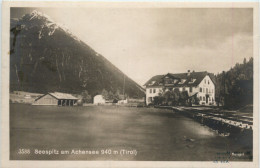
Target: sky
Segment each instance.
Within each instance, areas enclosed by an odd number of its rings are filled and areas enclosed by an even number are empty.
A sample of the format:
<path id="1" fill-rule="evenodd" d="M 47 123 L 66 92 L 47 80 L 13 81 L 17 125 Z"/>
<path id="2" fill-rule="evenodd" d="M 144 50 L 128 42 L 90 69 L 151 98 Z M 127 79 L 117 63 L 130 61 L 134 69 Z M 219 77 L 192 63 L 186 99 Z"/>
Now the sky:
<path id="1" fill-rule="evenodd" d="M 237 63 L 242 63 L 244 58 L 248 59 L 253 56 L 253 9 L 247 8 L 145 8 L 56 8 L 21 8 L 15 12 L 11 12 L 11 18 L 20 18 L 24 13 L 29 13 L 35 9 L 48 15 L 56 22 L 64 25 L 74 34 L 96 51 L 105 57 L 122 71 L 139 84 L 142 85 L 154 75 L 159 75 L 169 73 L 184 73 L 188 70 L 195 71 L 206 71 L 217 74 L 217 73 L 228 70 Z"/>

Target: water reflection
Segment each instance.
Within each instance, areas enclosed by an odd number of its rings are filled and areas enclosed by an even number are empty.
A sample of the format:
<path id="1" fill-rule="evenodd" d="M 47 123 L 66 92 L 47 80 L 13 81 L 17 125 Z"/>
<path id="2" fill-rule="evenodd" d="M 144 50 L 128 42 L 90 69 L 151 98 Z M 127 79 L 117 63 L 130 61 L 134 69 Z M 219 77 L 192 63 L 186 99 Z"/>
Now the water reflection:
<path id="1" fill-rule="evenodd" d="M 213 131 L 213 130 L 206 126 L 201 125 L 201 124 L 196 122 L 191 119 L 187 118 L 188 119 L 183 119 L 183 125 L 184 125 L 186 129 L 190 130 L 193 133 L 191 134 L 195 134 L 195 136 L 203 136 L 203 138 L 212 138 L 217 136 L 217 133 Z"/>

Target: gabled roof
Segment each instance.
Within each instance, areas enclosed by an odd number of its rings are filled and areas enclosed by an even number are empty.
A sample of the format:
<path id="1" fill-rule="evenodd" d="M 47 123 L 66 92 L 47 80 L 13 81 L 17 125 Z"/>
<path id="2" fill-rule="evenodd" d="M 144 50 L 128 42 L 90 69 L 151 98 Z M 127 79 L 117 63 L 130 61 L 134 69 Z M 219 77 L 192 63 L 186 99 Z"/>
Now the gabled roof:
<path id="1" fill-rule="evenodd" d="M 58 99 L 67 99 L 76 100 L 79 99 L 75 97 L 70 94 L 66 93 L 56 92 L 52 92 L 54 93 L 49 93 L 50 95 Z"/>
<path id="2" fill-rule="evenodd" d="M 70 94 L 66 93 L 56 92 L 52 92 L 54 93 L 48 93 L 41 96 L 35 99 L 35 101 L 36 101 L 41 98 L 48 94 L 57 99 L 68 99 L 73 100 L 77 100 L 79 99 L 75 97 Z"/>
<path id="3" fill-rule="evenodd" d="M 173 84 L 173 87 L 185 87 L 196 86 L 200 84 L 201 82 L 205 77 L 207 74 L 211 79 L 212 81 L 215 85 L 215 79 L 214 74 L 210 73 L 206 72 L 208 71 L 204 71 L 202 72 L 190 72 L 190 75 L 187 74 L 189 73 L 176 73 L 178 74 L 169 73 L 165 75 L 158 75 L 153 77 L 145 83 L 144 87 L 145 86 L 159 86 L 159 84 L 163 81 L 164 77 L 168 76 L 169 77 L 173 79 L 177 79 L 182 80 L 180 79 L 185 79 L 185 82 L 183 83 L 177 82 L 179 83 Z M 194 82 L 190 82 L 192 78 L 194 80 L 195 80 Z"/>
<path id="4" fill-rule="evenodd" d="M 165 75 L 157 75 L 153 77 L 144 84 L 144 86 L 146 86 L 152 82 L 152 81 L 156 81 L 157 82 L 152 85 L 148 85 L 150 86 L 154 86 L 153 85 L 157 86 L 158 85 L 158 81 L 159 83 Z"/>

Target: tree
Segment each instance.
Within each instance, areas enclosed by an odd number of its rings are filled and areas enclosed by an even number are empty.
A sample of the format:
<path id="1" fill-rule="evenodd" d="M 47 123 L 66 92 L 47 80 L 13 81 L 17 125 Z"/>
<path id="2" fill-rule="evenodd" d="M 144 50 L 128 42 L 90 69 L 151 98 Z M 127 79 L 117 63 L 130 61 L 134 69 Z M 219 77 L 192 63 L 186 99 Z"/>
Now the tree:
<path id="1" fill-rule="evenodd" d="M 175 88 L 173 91 L 173 96 L 174 100 L 173 98 L 174 104 L 179 104 L 180 96 L 180 92 L 178 88 Z"/>
<path id="2" fill-rule="evenodd" d="M 164 97 L 160 96 L 155 96 L 153 101 L 154 105 L 162 105 L 164 100 Z"/>
<path id="3" fill-rule="evenodd" d="M 253 102 L 253 58 L 252 59 L 251 57 L 247 63 L 245 58 L 242 65 L 237 63 L 235 67 L 226 72 L 223 71 L 223 73 L 216 76 L 216 98 L 217 104 L 221 103 L 225 107 L 223 108 L 233 109 L 237 109 L 244 106 L 248 104 L 252 104 Z"/>
<path id="4" fill-rule="evenodd" d="M 82 99 L 84 103 L 91 103 L 92 102 L 92 98 L 90 94 L 89 94 L 87 90 L 84 90 L 81 95 L 82 95 Z"/>
<path id="5" fill-rule="evenodd" d="M 181 105 L 187 105 L 187 101 L 189 97 L 188 92 L 186 91 L 182 91 L 180 94 L 180 98 L 179 103 L 180 101 Z"/>
<path id="6" fill-rule="evenodd" d="M 115 94 L 111 91 L 109 91 L 108 94 L 108 99 L 111 100 L 115 99 Z"/>
<path id="7" fill-rule="evenodd" d="M 107 90 L 105 89 L 103 89 L 101 94 L 105 99 L 109 99 L 109 94 Z"/>
<path id="8" fill-rule="evenodd" d="M 244 58 L 243 63 L 244 64 L 246 64 L 246 58 Z"/>
<path id="9" fill-rule="evenodd" d="M 163 95 L 163 97 L 166 103 L 169 103 L 167 102 L 171 101 L 171 92 L 170 91 L 166 91 Z"/>
<path id="10" fill-rule="evenodd" d="M 118 88 L 114 94 L 114 99 L 118 99 L 119 101 L 120 97 L 120 90 Z"/>

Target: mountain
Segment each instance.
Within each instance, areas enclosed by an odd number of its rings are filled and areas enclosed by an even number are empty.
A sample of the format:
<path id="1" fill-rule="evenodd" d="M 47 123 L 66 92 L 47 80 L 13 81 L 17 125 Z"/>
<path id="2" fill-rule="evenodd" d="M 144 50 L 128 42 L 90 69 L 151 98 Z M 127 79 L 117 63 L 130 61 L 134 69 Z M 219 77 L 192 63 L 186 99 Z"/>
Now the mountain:
<path id="1" fill-rule="evenodd" d="M 104 57 L 71 33 L 68 29 L 56 23 L 48 16 L 38 11 L 33 11 L 32 13 L 26 14 L 19 19 L 13 18 L 10 21 L 10 91 L 18 90 L 43 93 L 55 91 L 74 93 L 81 93 L 86 89 L 91 95 L 100 94 L 103 89 L 113 92 L 124 92 L 131 97 L 144 97 L 144 89 L 131 79 L 128 77 Z"/>

